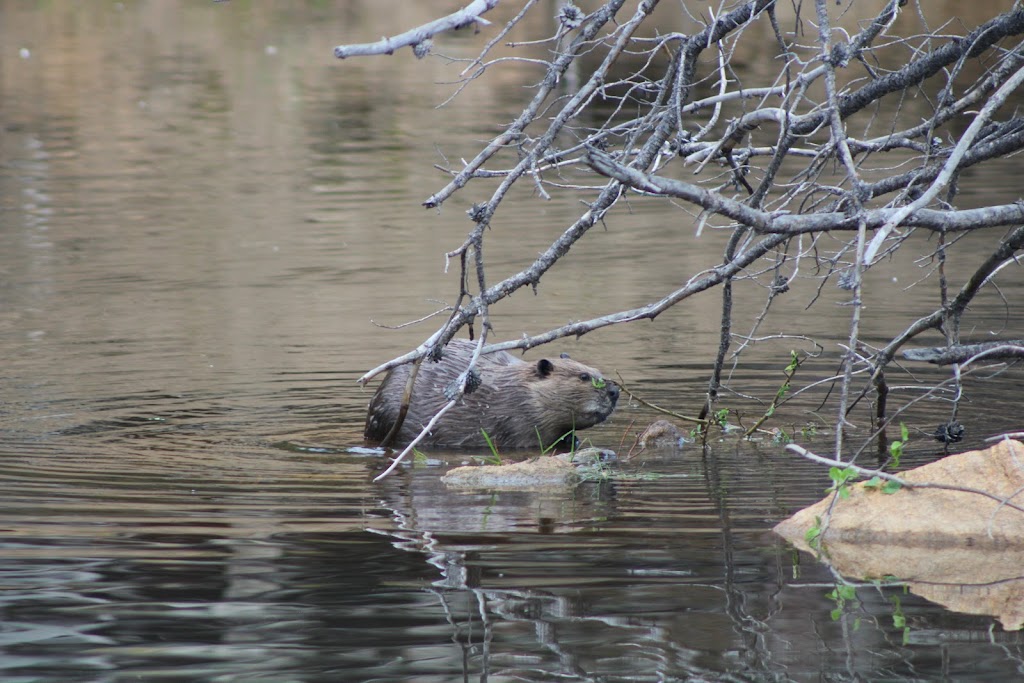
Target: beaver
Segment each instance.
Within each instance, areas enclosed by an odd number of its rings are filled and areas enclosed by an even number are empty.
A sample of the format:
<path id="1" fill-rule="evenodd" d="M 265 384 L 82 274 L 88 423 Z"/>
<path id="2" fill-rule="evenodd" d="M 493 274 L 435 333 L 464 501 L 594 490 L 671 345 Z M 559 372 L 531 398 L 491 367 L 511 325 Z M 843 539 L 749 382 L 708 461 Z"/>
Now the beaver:
<path id="1" fill-rule="evenodd" d="M 615 408 L 620 392 L 618 387 L 595 369 L 564 356 L 556 360 L 543 359 L 529 364 L 503 351 L 479 356 L 475 366 L 479 381 L 473 392 L 467 392 L 420 443 L 428 446 L 461 447 L 486 447 L 488 437 L 497 448 L 526 448 L 571 447 L 576 444 L 574 431 L 588 428 L 607 419 Z M 419 368 L 408 412 L 395 439 L 396 443 L 409 443 L 447 402 L 446 391 L 465 370 L 477 344 L 466 340 L 453 340 L 444 348 L 441 362 L 424 361 Z M 370 401 L 364 434 L 368 441 L 379 443 L 389 434 L 398 416 L 401 400 L 412 366 L 404 365 L 389 372 Z"/>

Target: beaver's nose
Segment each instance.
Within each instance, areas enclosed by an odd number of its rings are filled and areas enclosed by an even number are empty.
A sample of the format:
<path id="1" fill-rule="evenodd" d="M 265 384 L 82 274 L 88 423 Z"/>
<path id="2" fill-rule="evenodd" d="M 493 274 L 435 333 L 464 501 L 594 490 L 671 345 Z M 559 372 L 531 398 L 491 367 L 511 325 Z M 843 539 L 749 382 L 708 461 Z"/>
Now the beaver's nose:
<path id="1" fill-rule="evenodd" d="M 613 405 L 616 404 L 620 394 L 620 389 L 616 384 L 612 382 L 608 382 L 608 388 L 607 390 L 610 397 Z"/>

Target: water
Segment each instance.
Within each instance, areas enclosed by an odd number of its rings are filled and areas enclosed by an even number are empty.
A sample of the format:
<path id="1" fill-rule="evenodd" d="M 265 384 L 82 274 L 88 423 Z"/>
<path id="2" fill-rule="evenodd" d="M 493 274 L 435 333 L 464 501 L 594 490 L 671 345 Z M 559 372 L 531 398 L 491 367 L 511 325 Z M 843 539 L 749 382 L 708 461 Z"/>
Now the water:
<path id="1" fill-rule="evenodd" d="M 1021 672 L 1022 642 L 985 617 L 954 614 L 897 589 L 860 588 L 847 616 L 832 621 L 831 574 L 769 533 L 775 522 L 821 497 L 827 475 L 771 443 L 722 440 L 702 449 L 619 459 L 609 478 L 584 484 L 573 493 L 450 492 L 438 477 L 467 454 L 436 453 L 378 484 L 383 457 L 358 451 L 369 390 L 354 383 L 366 370 L 418 344 L 434 325 L 386 329 L 437 310 L 456 293 L 457 273 L 445 273 L 443 253 L 458 246 L 472 225 L 462 212 L 489 191 L 471 190 L 432 212 L 418 204 L 446 181 L 431 165 L 468 154 L 520 107 L 520 83 L 482 80 L 462 96 L 462 105 L 435 111 L 454 73 L 440 60 L 333 60 L 332 45 L 373 36 L 399 11 L 410 24 L 433 17 L 436 8 L 390 3 L 261 7 L 231 4 L 5 5 L 1 8 L 0 265 L 0 678 L 6 681 L 778 680 L 959 678 L 1005 680 Z M 671 204 L 634 202 L 633 212 L 592 231 L 532 294 L 518 293 L 495 315 L 496 335 L 506 338 L 644 303 L 718 259 L 724 238 L 713 232 L 670 251 L 665 237 L 693 238 Z M 614 328 L 553 345 L 622 379 L 647 400 L 695 414 L 701 402 L 718 336 L 718 296 L 710 292 L 639 326 Z M 544 202 L 525 194 L 511 199 L 493 228 L 492 279 L 517 271 L 578 214 L 573 197 Z M 962 411 L 970 447 L 1020 422 L 1013 369 L 976 388 Z M 778 301 L 773 333 L 790 318 L 831 345 L 800 372 L 807 384 L 834 372 L 847 312 L 804 314 L 809 293 Z M 733 384 L 765 401 L 775 394 L 792 342 L 787 339 L 750 355 L 733 373 Z M 827 453 L 831 412 L 815 413 L 824 386 L 785 406 L 777 419 L 807 446 Z M 865 317 L 869 338 L 881 340 L 934 301 L 919 287 Z M 610 422 L 585 434 L 624 456 L 651 412 L 627 402 Z M 928 398 L 906 413 L 915 430 L 909 466 L 941 453 L 925 434 L 947 417 L 946 405 Z M 991 293 L 973 307 L 980 330 L 1002 326 L 1007 304 Z M 475 55 L 479 39 L 460 35 L 442 45 L 448 54 Z M 899 261 L 876 277 L 908 284 L 921 275 Z M 944 377 L 938 370 L 913 368 L 894 385 Z M 893 624 L 895 597 L 912 629 L 909 643 Z M 1021 294 L 1019 278 L 1009 273 L 1000 283 L 1008 300 Z M 734 397 L 749 424 L 764 405 Z M 869 440 L 864 414 L 857 439 Z M 759 298 L 738 304 L 759 311 Z"/>

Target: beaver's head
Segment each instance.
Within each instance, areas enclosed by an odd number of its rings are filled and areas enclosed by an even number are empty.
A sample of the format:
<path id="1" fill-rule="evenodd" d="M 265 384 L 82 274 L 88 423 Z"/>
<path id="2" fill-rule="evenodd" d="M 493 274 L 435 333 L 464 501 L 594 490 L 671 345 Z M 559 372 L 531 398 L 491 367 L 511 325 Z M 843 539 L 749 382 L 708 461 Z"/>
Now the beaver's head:
<path id="1" fill-rule="evenodd" d="M 618 386 L 613 382 L 604 378 L 598 370 L 567 358 L 563 357 L 556 360 L 542 359 L 530 366 L 529 399 L 536 414 L 539 432 L 545 446 L 560 439 L 573 430 L 585 429 L 602 422 L 610 416 L 614 410 L 620 393 Z"/>

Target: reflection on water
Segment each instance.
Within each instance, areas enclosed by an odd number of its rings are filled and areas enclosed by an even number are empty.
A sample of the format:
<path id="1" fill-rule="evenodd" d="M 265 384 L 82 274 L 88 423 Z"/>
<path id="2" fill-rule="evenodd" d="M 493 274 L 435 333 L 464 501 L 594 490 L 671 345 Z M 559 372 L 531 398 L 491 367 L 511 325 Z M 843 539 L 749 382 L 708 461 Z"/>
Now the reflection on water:
<path id="1" fill-rule="evenodd" d="M 1024 653 L 1015 634 L 987 633 L 991 619 L 951 614 L 912 596 L 899 596 L 912 633 L 907 646 L 893 623 L 893 590 L 860 590 L 846 617 L 833 622 L 828 572 L 768 534 L 773 523 L 822 495 L 824 474 L 766 442 L 622 459 L 612 479 L 584 484 L 573 494 L 449 492 L 438 480 L 445 466 L 463 463 L 465 454 L 438 453 L 378 485 L 381 457 L 354 454 L 371 391 L 353 383 L 365 370 L 421 341 L 426 328 L 382 329 L 433 312 L 456 291 L 456 275 L 444 273 L 444 252 L 459 245 L 471 225 L 461 211 L 479 196 L 456 198 L 442 213 L 422 211 L 418 203 L 445 180 L 430 165 L 475 152 L 471 143 L 517 112 L 520 82 L 484 81 L 466 91 L 462 107 L 432 110 L 443 96 L 432 84 L 453 77 L 443 60 L 333 60 L 332 45 L 366 36 L 399 10 L 410 24 L 431 17 L 434 3 L 250 6 L 244 3 L 0 5 L 0 354 L 0 678 L 13 681 L 230 680 L 260 681 L 472 680 L 816 680 L 820 678 L 1008 678 L 1018 671 Z M 679 229 L 676 208 L 651 201 L 595 234 L 544 280 L 538 297 L 516 296 L 493 321 L 502 338 L 642 303 L 719 258 L 721 237 L 676 252 L 654 247 Z M 717 339 L 717 299 L 706 295 L 641 327 L 608 330 L 556 348 L 623 377 L 649 400 L 672 406 L 699 406 Z M 495 228 L 493 275 L 517 270 L 573 218 L 575 202 L 522 197 Z M 970 441 L 1019 423 L 1012 375 L 989 384 L 986 405 L 963 408 Z M 775 395 L 789 346 L 736 368 L 733 380 L 761 398 Z M 627 403 L 608 423 L 586 433 L 595 444 L 625 451 L 650 413 Z M 863 323 L 879 334 L 911 315 L 922 295 L 915 289 Z M 829 425 L 813 413 L 823 392 L 781 416 L 790 432 L 815 422 L 824 445 Z M 997 295 L 979 300 L 973 312 L 1000 326 L 1006 306 Z M 842 339 L 841 311 L 808 322 L 827 339 Z M 800 371 L 821 378 L 834 371 L 837 348 Z M 475 54 L 476 39 L 459 34 L 443 45 L 450 54 Z M 935 405 L 920 405 L 906 419 L 930 431 Z M 800 315 L 811 294 L 776 304 L 782 317 Z M 939 453 L 915 432 L 920 462 Z M 655 280 L 637 278 L 640 258 Z"/>
<path id="2" fill-rule="evenodd" d="M 4 560 L 0 568 L 5 673 L 39 680 L 119 680 L 130 675 L 210 680 L 221 674 L 256 680 L 450 680 L 461 673 L 504 680 L 550 680 L 554 677 L 644 680 L 730 676 L 738 680 L 815 678 L 820 670 L 867 676 L 930 670 L 931 648 L 942 648 L 948 675 L 1001 670 L 1024 653 L 1016 636 L 998 635 L 990 646 L 979 641 L 988 620 L 948 614 L 898 590 L 860 590 L 861 603 L 844 621 L 831 621 L 828 572 L 768 534 L 770 524 L 818 496 L 824 482 L 813 467 L 752 449 L 724 445 L 704 458 L 696 448 L 669 459 L 655 455 L 624 462 L 615 479 L 582 485 L 574 494 L 447 491 L 439 481 L 440 466 L 417 466 L 377 487 L 367 483 L 376 461 L 345 455 L 298 455 L 259 444 L 216 443 L 184 430 L 171 448 L 165 436 L 139 435 L 137 424 L 97 427 L 95 442 L 80 431 L 47 437 L 48 454 L 27 444 L 9 450 L 3 479 Z M 904 647 L 892 620 L 894 595 L 917 636 L 931 631 L 933 642 Z M 966 642 L 936 634 L 948 629 L 977 634 Z M 437 454 L 453 464 L 462 456 Z"/>

